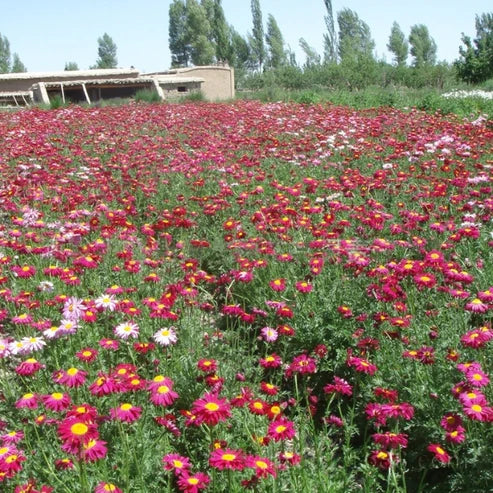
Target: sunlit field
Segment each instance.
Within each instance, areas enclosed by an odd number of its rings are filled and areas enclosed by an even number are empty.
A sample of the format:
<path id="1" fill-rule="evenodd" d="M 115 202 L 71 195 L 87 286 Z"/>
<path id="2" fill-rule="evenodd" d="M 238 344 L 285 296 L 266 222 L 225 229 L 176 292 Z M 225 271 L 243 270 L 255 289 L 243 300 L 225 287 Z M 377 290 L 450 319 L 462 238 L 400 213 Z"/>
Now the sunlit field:
<path id="1" fill-rule="evenodd" d="M 492 323 L 493 307 L 493 127 L 486 117 L 466 118 L 384 108 L 360 111 L 328 105 L 240 102 L 229 104 L 137 104 L 100 108 L 32 109 L 0 115 L 0 491 L 82 493 L 225 492 L 489 492 L 493 491 Z"/>

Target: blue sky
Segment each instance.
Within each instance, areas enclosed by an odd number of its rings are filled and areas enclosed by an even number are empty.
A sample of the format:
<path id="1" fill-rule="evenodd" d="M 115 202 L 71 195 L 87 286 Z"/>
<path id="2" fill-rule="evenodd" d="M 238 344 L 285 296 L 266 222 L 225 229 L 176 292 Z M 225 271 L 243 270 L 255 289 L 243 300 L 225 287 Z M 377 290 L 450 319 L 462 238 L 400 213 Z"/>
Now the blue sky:
<path id="1" fill-rule="evenodd" d="M 168 47 L 168 10 L 171 0 L 87 0 L 83 2 L 62 0 L 24 0 L 17 2 L 9 2 L 8 8 L 4 7 L 0 19 L 0 33 L 9 39 L 12 52 L 17 52 L 29 71 L 46 71 L 63 70 L 66 61 L 75 61 L 82 70 L 94 64 L 97 58 L 97 39 L 106 31 L 118 46 L 118 63 L 120 67 L 134 66 L 143 71 L 166 70 L 170 65 L 170 55 Z M 451 62 L 458 57 L 458 49 L 461 44 L 461 32 L 474 37 L 475 33 L 475 15 L 493 11 L 491 0 L 416 0 L 410 1 L 388 0 L 332 0 L 334 14 L 346 7 L 357 12 L 360 18 L 368 24 L 376 44 L 377 56 L 392 61 L 386 47 L 392 24 L 396 20 L 407 36 L 413 24 L 425 24 L 438 45 L 438 59 Z M 325 26 L 323 18 L 326 12 L 323 0 L 260 0 L 265 27 L 268 14 L 273 14 L 287 43 L 296 54 L 299 64 L 304 61 L 298 42 L 300 37 L 304 37 L 308 43 L 322 53 Z M 245 35 L 252 30 L 250 0 L 222 0 L 227 21 L 241 34 Z"/>

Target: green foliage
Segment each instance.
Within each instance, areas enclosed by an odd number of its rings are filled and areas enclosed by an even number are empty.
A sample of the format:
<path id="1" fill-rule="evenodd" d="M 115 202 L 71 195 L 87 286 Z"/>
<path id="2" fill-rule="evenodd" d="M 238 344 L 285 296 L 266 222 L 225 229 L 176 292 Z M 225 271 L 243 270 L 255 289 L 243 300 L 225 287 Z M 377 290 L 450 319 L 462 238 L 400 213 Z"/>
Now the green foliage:
<path id="1" fill-rule="evenodd" d="M 191 62 L 195 65 L 208 65 L 213 63 L 215 54 L 215 46 L 211 40 L 212 36 L 212 31 L 211 24 L 208 19 L 206 8 L 195 0 L 187 0 L 186 7 L 186 28 L 185 33 L 187 45 L 190 47 L 190 56 Z"/>
<path id="2" fill-rule="evenodd" d="M 277 68 L 287 63 L 286 53 L 284 47 L 284 42 L 282 34 L 278 25 L 274 17 L 269 13 L 267 24 L 266 42 L 268 50 L 268 67 Z"/>
<path id="3" fill-rule="evenodd" d="M 473 42 L 469 37 L 462 34 L 462 41 L 465 46 L 461 46 L 459 50 L 461 58 L 455 61 L 455 65 L 459 79 L 469 83 L 479 83 L 493 77 L 493 13 L 484 13 L 480 16 L 476 16 L 476 37 Z"/>
<path id="4" fill-rule="evenodd" d="M 49 107 L 51 109 L 56 109 L 67 106 L 67 105 L 63 100 L 61 96 L 57 94 L 56 94 L 50 98 L 50 102 Z"/>
<path id="5" fill-rule="evenodd" d="M 262 14 L 259 0 L 251 0 L 251 8 L 253 23 L 252 35 L 249 36 L 249 40 L 252 64 L 256 69 L 261 70 L 265 60 L 266 54 L 264 42 L 264 32 L 262 18 Z"/>
<path id="6" fill-rule="evenodd" d="M 306 58 L 305 61 L 304 68 L 310 68 L 315 66 L 320 65 L 321 59 L 320 55 L 316 51 L 312 46 L 310 46 L 304 38 L 300 38 L 299 44 L 304 53 Z"/>
<path id="7" fill-rule="evenodd" d="M 233 58 L 233 53 L 230 36 L 230 31 L 227 23 L 226 22 L 224 12 L 222 7 L 221 0 L 214 0 L 213 11 L 212 30 L 212 34 L 215 44 L 215 51 L 216 61 L 227 61 L 232 64 Z"/>
<path id="8" fill-rule="evenodd" d="M 22 73 L 27 72 L 27 69 L 20 59 L 19 55 L 16 53 L 14 53 L 12 59 L 12 70 L 11 68 L 12 73 Z"/>
<path id="9" fill-rule="evenodd" d="M 98 54 L 99 58 L 97 59 L 96 64 L 94 68 L 101 69 L 108 69 L 117 67 L 117 47 L 112 38 L 105 32 L 102 37 L 98 38 Z"/>
<path id="10" fill-rule="evenodd" d="M 171 62 L 173 67 L 187 66 L 190 59 L 190 50 L 187 41 L 187 35 L 186 31 L 187 21 L 187 12 L 184 0 L 173 0 L 169 8 L 169 26 L 168 30 L 169 40 L 169 47 L 171 54 Z"/>
<path id="11" fill-rule="evenodd" d="M 388 50 L 394 55 L 394 61 L 396 65 L 400 66 L 405 65 L 408 56 L 409 48 L 407 40 L 398 23 L 394 22 L 392 27 L 391 32 L 387 46 Z"/>
<path id="12" fill-rule="evenodd" d="M 327 14 L 323 17 L 328 31 L 324 34 L 324 61 L 327 63 L 332 63 L 337 61 L 337 41 L 333 13 L 332 4 L 331 0 L 324 0 L 325 8 L 326 6 Z"/>
<path id="13" fill-rule="evenodd" d="M 373 58 L 373 52 L 375 44 L 372 38 L 369 26 L 359 18 L 357 13 L 347 8 L 346 8 L 337 13 L 337 19 L 339 27 L 339 40 L 338 51 L 340 60 L 343 61 L 351 58 L 355 59 L 360 57 Z"/>
<path id="14" fill-rule="evenodd" d="M 78 64 L 75 62 L 66 62 L 64 69 L 64 71 L 75 71 L 79 70 Z"/>
<path id="15" fill-rule="evenodd" d="M 413 66 L 418 67 L 433 65 L 436 63 L 436 55 L 437 47 L 435 42 L 429 33 L 427 26 L 421 24 L 411 26 L 410 36 L 409 34 L 410 53 L 414 57 Z"/>
<path id="16" fill-rule="evenodd" d="M 0 32 L 0 73 L 6 73 L 10 72 L 11 60 L 10 45 L 9 41 L 6 36 L 2 36 Z"/>
<path id="17" fill-rule="evenodd" d="M 179 102 L 198 102 L 205 101 L 205 97 L 201 91 L 193 91 L 191 92 L 185 96 L 179 98 Z"/>
<path id="18" fill-rule="evenodd" d="M 150 103 L 161 102 L 161 99 L 159 95 L 155 90 L 147 89 L 141 89 L 136 92 L 136 93 L 134 98 L 136 102 L 143 102 Z"/>

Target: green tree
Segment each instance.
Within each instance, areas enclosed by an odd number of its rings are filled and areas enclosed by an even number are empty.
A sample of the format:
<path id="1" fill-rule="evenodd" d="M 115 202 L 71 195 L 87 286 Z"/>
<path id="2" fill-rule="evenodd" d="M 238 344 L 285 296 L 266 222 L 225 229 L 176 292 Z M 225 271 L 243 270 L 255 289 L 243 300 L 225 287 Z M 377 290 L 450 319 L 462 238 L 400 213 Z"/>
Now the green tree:
<path id="1" fill-rule="evenodd" d="M 362 57 L 373 58 L 373 50 L 375 46 L 373 39 L 371 37 L 371 32 L 369 26 L 363 21 L 359 19 L 357 13 L 347 8 L 338 13 L 337 17 L 339 28 L 339 40 L 338 51 L 341 61 L 350 57 L 355 58 Z"/>
<path id="2" fill-rule="evenodd" d="M 251 0 L 251 7 L 253 22 L 253 27 L 252 34 L 249 38 L 251 55 L 253 64 L 256 69 L 261 70 L 265 60 L 264 30 L 263 27 L 262 15 L 259 0 Z"/>
<path id="3" fill-rule="evenodd" d="M 304 38 L 299 38 L 299 44 L 301 48 L 304 53 L 306 58 L 304 66 L 306 68 L 311 68 L 315 66 L 320 65 L 321 60 L 321 56 L 318 54 L 314 48 L 310 46 Z"/>
<path id="4" fill-rule="evenodd" d="M 334 22 L 332 4 L 331 0 L 324 0 L 325 6 L 327 11 L 327 15 L 324 18 L 326 24 L 327 30 L 323 37 L 324 41 L 324 61 L 327 63 L 337 62 L 337 41 Z"/>
<path id="5" fill-rule="evenodd" d="M 389 41 L 387 45 L 388 50 L 394 55 L 394 61 L 397 66 L 404 66 L 406 62 L 408 56 L 409 48 L 407 40 L 398 23 L 394 22 L 392 26 L 391 32 L 389 37 Z"/>
<path id="6" fill-rule="evenodd" d="M 79 70 L 78 64 L 75 62 L 66 62 L 64 70 L 67 71 L 75 71 Z"/>
<path id="7" fill-rule="evenodd" d="M 437 47 L 435 42 L 429 33 L 427 26 L 422 24 L 412 25 L 409 37 L 410 51 L 411 55 L 414 57 L 413 66 L 416 67 L 421 67 L 427 65 L 434 65 L 436 62 L 436 55 Z"/>
<path id="8" fill-rule="evenodd" d="M 234 69 L 247 68 L 251 59 L 250 48 L 248 41 L 235 30 L 233 26 L 230 26 L 231 39 L 232 51 L 233 55 L 232 57 Z"/>
<path id="9" fill-rule="evenodd" d="M 10 45 L 9 41 L 6 36 L 2 36 L 0 32 L 0 73 L 6 73 L 10 72 L 11 56 L 10 49 Z"/>
<path id="10" fill-rule="evenodd" d="M 187 17 L 186 24 L 186 39 L 190 48 L 190 54 L 191 60 L 194 65 L 208 65 L 213 63 L 215 54 L 215 46 L 211 40 L 212 34 L 211 25 L 207 17 L 207 12 L 206 8 L 195 0 L 187 0 L 186 7 L 186 13 Z"/>
<path id="11" fill-rule="evenodd" d="M 19 55 L 16 53 L 14 53 L 12 59 L 12 66 L 11 71 L 14 73 L 20 73 L 27 72 L 27 69 L 20 59 Z"/>
<path id="12" fill-rule="evenodd" d="M 96 62 L 95 68 L 102 69 L 117 68 L 117 47 L 112 38 L 105 32 L 102 37 L 98 38 L 98 53 L 99 57 Z"/>
<path id="13" fill-rule="evenodd" d="M 475 21 L 476 33 L 476 38 L 472 42 L 470 37 L 466 36 L 462 32 L 462 41 L 465 46 L 459 46 L 460 58 L 454 62 L 457 72 L 458 77 L 464 81 L 470 83 L 479 83 L 493 77 L 493 13 L 484 13 L 480 16 L 476 15 Z"/>
<path id="14" fill-rule="evenodd" d="M 269 54 L 268 61 L 269 66 L 273 68 L 277 68 L 287 63 L 287 59 L 285 50 L 283 37 L 279 27 L 274 17 L 269 13 L 267 24 L 266 42 Z"/>
<path id="15" fill-rule="evenodd" d="M 215 43 L 215 53 L 216 61 L 220 62 L 227 61 L 232 65 L 233 53 L 230 37 L 230 33 L 228 25 L 226 22 L 223 8 L 220 0 L 214 0 L 213 9 L 212 32 L 212 36 Z"/>
<path id="16" fill-rule="evenodd" d="M 190 46 L 188 45 L 187 34 L 187 10 L 184 0 L 173 0 L 169 8 L 169 24 L 168 33 L 169 47 L 171 54 L 171 64 L 173 67 L 188 66 L 190 59 Z"/>

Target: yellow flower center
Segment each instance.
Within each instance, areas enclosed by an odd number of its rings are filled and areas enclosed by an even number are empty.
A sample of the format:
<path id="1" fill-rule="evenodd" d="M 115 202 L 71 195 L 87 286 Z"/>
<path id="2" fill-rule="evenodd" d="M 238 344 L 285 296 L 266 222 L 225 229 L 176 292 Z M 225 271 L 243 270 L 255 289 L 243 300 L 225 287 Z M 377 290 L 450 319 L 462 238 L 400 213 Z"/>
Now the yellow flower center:
<path id="1" fill-rule="evenodd" d="M 77 423 L 73 425 L 72 425 L 70 429 L 73 434 L 79 436 L 85 435 L 88 431 L 88 426 L 83 423 Z"/>
<path id="2" fill-rule="evenodd" d="M 125 403 L 120 406 L 120 408 L 121 410 L 126 411 L 130 410 L 133 407 L 132 404 L 128 403 Z"/>
<path id="3" fill-rule="evenodd" d="M 222 459 L 229 462 L 233 461 L 236 457 L 236 455 L 232 454 L 223 454 L 222 457 Z"/>
<path id="4" fill-rule="evenodd" d="M 204 407 L 209 411 L 217 411 L 219 409 L 219 405 L 218 404 L 213 402 L 208 402 Z"/>

